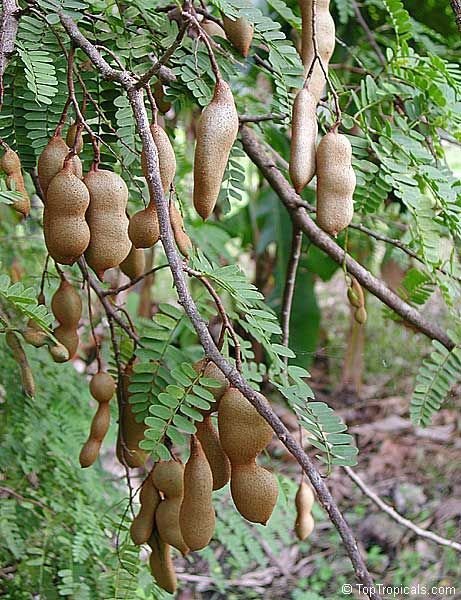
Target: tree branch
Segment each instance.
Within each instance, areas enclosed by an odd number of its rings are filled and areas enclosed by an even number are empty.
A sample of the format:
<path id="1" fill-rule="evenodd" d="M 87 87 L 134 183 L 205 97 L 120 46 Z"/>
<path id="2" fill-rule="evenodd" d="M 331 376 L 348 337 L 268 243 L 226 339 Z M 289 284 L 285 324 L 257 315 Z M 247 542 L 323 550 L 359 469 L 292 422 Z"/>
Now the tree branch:
<path id="1" fill-rule="evenodd" d="M 2 107 L 4 94 L 4 74 L 9 60 L 14 52 L 15 43 L 19 22 L 19 16 L 20 10 L 17 4 L 16 0 L 3 0 L 2 4 L 3 8 L 0 19 L 0 108 Z"/>
<path id="2" fill-rule="evenodd" d="M 255 134 L 248 126 L 243 126 L 240 131 L 244 150 L 261 172 L 287 208 L 292 219 L 311 241 L 315 245 L 322 250 L 336 262 L 341 265 L 345 264 L 348 272 L 356 277 L 360 284 L 378 298 L 395 312 L 431 339 L 435 339 L 451 350 L 455 346 L 449 336 L 436 324 L 427 320 L 414 308 L 408 304 L 388 288 L 382 281 L 375 277 L 366 269 L 343 250 L 329 235 L 319 228 L 309 216 L 305 208 L 299 206 L 300 198 L 267 154 L 264 147 Z"/>
<path id="3" fill-rule="evenodd" d="M 442 537 L 430 531 L 420 528 L 411 521 L 405 518 L 401 515 L 385 502 L 365 484 L 365 482 L 349 467 L 344 467 L 344 469 L 347 474 L 362 491 L 370 499 L 384 512 L 401 525 L 414 532 L 417 536 L 428 539 L 440 545 L 452 548 L 461 553 L 461 544 L 451 540 Z"/>
<path id="4" fill-rule="evenodd" d="M 450 0 L 450 3 L 452 8 L 455 15 L 456 23 L 459 31 L 461 32 L 461 0 Z"/>
<path id="5" fill-rule="evenodd" d="M 358 580 L 369 589 L 369 597 L 373 600 L 380 600 L 380 596 L 375 590 L 373 582 L 352 532 L 311 459 L 290 433 L 279 417 L 270 406 L 266 398 L 252 388 L 240 374 L 221 354 L 208 330 L 206 323 L 200 314 L 187 286 L 182 263 L 175 244 L 169 216 L 169 207 L 163 193 L 159 170 L 157 149 L 150 130 L 148 114 L 143 101 L 143 93 L 135 87 L 136 81 L 131 74 L 114 70 L 102 58 L 94 47 L 80 32 L 75 23 L 61 12 L 60 19 L 72 41 L 84 51 L 103 76 L 120 82 L 127 92 L 142 142 L 146 158 L 147 180 L 151 197 L 155 203 L 158 215 L 161 241 L 170 266 L 180 303 L 191 321 L 207 356 L 222 370 L 231 384 L 243 394 L 270 425 L 280 440 L 299 463 L 310 480 L 316 492 L 320 503 L 326 511 L 340 534 Z"/>
<path id="6" fill-rule="evenodd" d="M 294 223 L 292 229 L 292 236 L 290 256 L 288 264 L 282 303 L 281 319 L 282 335 L 282 345 L 289 346 L 290 319 L 296 279 L 297 270 L 301 253 L 302 240 L 303 234 L 301 230 L 300 231 Z M 288 357 L 284 357 L 286 365 L 288 363 Z"/>
<path id="7" fill-rule="evenodd" d="M 359 6 L 357 0 L 352 0 L 352 5 L 357 21 L 364 31 L 370 45 L 374 50 L 382 66 L 386 66 L 386 61 L 385 57 L 378 44 L 373 33 L 369 27 L 362 14 Z"/>

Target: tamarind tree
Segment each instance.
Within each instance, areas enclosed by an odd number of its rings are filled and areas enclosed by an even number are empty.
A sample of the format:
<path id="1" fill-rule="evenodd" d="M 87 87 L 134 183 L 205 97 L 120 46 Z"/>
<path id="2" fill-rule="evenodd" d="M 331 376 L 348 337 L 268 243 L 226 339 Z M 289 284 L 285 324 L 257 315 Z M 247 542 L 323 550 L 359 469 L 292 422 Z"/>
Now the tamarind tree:
<path id="1" fill-rule="evenodd" d="M 0 304 L 2 413 L 1 495 L 8 499 L 0 509 L 7 597 L 162 598 L 178 586 L 171 546 L 185 555 L 211 544 L 227 544 L 234 559 L 259 551 L 248 544 L 249 523 L 272 523 L 283 539 L 287 524 L 277 511 L 285 495 L 297 509 L 296 532 L 301 542 L 312 533 L 314 495 L 336 529 L 357 580 L 367 587 L 370 599 L 380 597 L 352 530 L 332 496 L 327 481 L 334 467 L 353 468 L 358 450 L 344 420 L 310 388 L 308 370 L 321 333 L 314 283 L 342 272 L 352 334 L 342 380 L 357 399 L 360 375 L 356 360 L 367 324 L 366 301 L 372 295 L 382 302 L 385 318 L 411 330 L 418 343 L 434 346 L 419 368 L 409 411 L 415 425 L 427 426 L 460 376 L 461 358 L 459 237 L 461 189 L 453 168 L 453 149 L 461 145 L 459 46 L 456 10 L 435 8 L 428 18 L 418 3 L 395 0 L 289 0 L 210 0 L 206 2 L 87 2 L 83 0 L 4 0 L 0 24 L 0 236 Z M 297 461 L 301 478 L 297 493 L 290 480 L 255 462 L 276 435 L 281 449 Z M 239 513 L 215 511 L 211 496 L 228 483 L 232 498 Z M 443 299 L 444 317 L 438 323 L 426 316 L 425 305 L 435 293 Z M 278 405 L 289 407 L 300 433 L 279 417 Z M 153 582 L 148 579 L 140 544 L 148 544 Z M 209 547 L 202 551 L 211 574 L 216 571 L 217 560 Z M 460 551 L 458 544 L 429 532 L 432 540 Z M 187 581 L 187 560 L 180 559 L 179 585 Z M 122 479 L 125 489 L 114 480 L 106 491 L 102 478 Z M 226 590 L 224 578 L 216 576 L 216 590 Z M 393 265 L 394 279 L 385 276 L 385 266 Z M 135 517 L 135 495 L 140 489 L 140 507 Z M 97 409 L 90 407 L 87 381 Z M 122 467 L 112 464 L 115 453 Z M 227 488 L 216 497 L 228 498 Z"/>

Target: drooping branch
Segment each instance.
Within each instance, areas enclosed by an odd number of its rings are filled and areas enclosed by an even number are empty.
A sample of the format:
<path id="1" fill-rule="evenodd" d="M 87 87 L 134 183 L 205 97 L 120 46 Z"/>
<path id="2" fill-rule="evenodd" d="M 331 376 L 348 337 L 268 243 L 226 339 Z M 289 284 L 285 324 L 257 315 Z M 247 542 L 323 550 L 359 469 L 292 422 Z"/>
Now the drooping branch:
<path id="1" fill-rule="evenodd" d="M 13 54 L 18 29 L 20 8 L 19 10 L 16 0 L 3 0 L 2 4 L 3 8 L 0 19 L 0 109 L 3 104 L 4 90 L 4 74 L 9 60 Z"/>
<path id="2" fill-rule="evenodd" d="M 313 462 L 291 434 L 265 398 L 259 392 L 255 391 L 241 375 L 220 353 L 188 289 L 181 259 L 176 248 L 170 221 L 168 203 L 164 196 L 159 171 L 157 149 L 150 129 L 148 116 L 141 90 L 136 89 L 136 80 L 130 73 L 116 71 L 109 66 L 90 42 L 82 35 L 77 26 L 70 18 L 60 12 L 60 19 L 73 43 L 82 49 L 101 73 L 106 77 L 121 83 L 127 92 L 142 143 L 146 158 L 147 172 L 147 180 L 151 197 L 155 203 L 158 215 L 161 241 L 170 266 L 180 303 L 191 321 L 207 356 L 223 371 L 230 383 L 240 391 L 270 425 L 280 440 L 299 463 L 315 489 L 320 503 L 326 511 L 339 533 L 352 563 L 357 579 L 369 589 L 369 597 L 373 600 L 380 600 L 380 596 L 377 592 L 352 532 Z"/>
<path id="3" fill-rule="evenodd" d="M 373 275 L 364 267 L 344 251 L 329 235 L 319 228 L 309 216 L 305 208 L 299 205 L 300 198 L 268 155 L 263 145 L 252 130 L 247 126 L 243 126 L 240 131 L 244 150 L 261 172 L 287 208 L 292 219 L 314 244 L 336 262 L 341 265 L 345 264 L 348 272 L 356 277 L 360 284 L 374 295 L 406 321 L 410 323 L 431 339 L 436 339 L 448 349 L 452 349 L 454 345 L 450 338 L 436 323 L 429 321 L 421 315 L 419 311 L 408 304 L 393 292 L 380 280 Z"/>

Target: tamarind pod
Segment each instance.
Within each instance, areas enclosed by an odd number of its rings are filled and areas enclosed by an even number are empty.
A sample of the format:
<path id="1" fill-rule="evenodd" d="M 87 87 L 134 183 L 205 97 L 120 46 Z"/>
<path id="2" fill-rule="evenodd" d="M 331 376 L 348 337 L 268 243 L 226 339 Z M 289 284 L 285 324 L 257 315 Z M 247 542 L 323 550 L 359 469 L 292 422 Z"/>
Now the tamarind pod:
<path id="1" fill-rule="evenodd" d="M 295 528 L 295 532 L 299 540 L 304 540 L 313 532 L 314 523 L 311 512 L 314 501 L 314 495 L 312 489 L 303 479 L 298 488 L 295 498 L 296 515 Z"/>
<path id="2" fill-rule="evenodd" d="M 70 283 L 66 279 L 62 278 L 59 286 L 57 290 L 54 294 L 51 301 L 51 308 L 54 315 L 60 324 L 70 329 L 76 329 L 79 323 L 82 313 L 82 301 L 80 295 Z"/>
<path id="3" fill-rule="evenodd" d="M 62 363 L 68 361 L 70 358 L 70 354 L 67 348 L 63 344 L 59 343 L 48 347 L 49 352 L 53 359 L 57 363 Z"/>
<path id="4" fill-rule="evenodd" d="M 354 314 L 354 317 L 357 323 L 361 324 L 359 325 L 363 325 L 366 323 L 367 319 L 367 312 L 364 306 L 360 306 L 362 307 L 357 308 Z"/>
<path id="5" fill-rule="evenodd" d="M 158 218 L 156 208 L 154 203 L 150 202 L 146 208 L 136 213 L 130 218 L 128 230 L 128 234 L 132 244 L 136 248 L 149 248 L 156 244 L 160 237 L 160 232 Z"/>
<path id="6" fill-rule="evenodd" d="M 164 493 L 166 497 L 170 498 L 182 496 L 183 494 L 183 480 L 184 466 L 179 462 L 173 459 L 166 461 L 159 461 L 154 467 L 152 473 L 152 479 L 156 488 Z"/>
<path id="7" fill-rule="evenodd" d="M 220 399 L 229 387 L 229 383 L 227 379 L 220 369 L 213 362 L 206 359 L 201 359 L 193 365 L 194 370 L 199 374 L 203 369 L 203 377 L 213 379 L 222 384 L 218 387 L 203 386 L 214 396 L 216 402 L 212 404 L 209 410 L 201 410 L 200 412 L 205 416 L 214 412 L 218 409 Z"/>
<path id="8" fill-rule="evenodd" d="M 149 562 L 151 573 L 159 586 L 170 594 L 174 594 L 177 587 L 177 580 L 171 555 L 170 546 L 164 543 L 156 531 L 154 531 L 149 539 L 148 543 L 151 548 L 152 552 L 149 559 Z"/>
<path id="9" fill-rule="evenodd" d="M 106 372 L 100 371 L 92 377 L 89 387 L 91 395 L 100 403 L 108 403 L 115 393 L 116 385 L 112 376 Z"/>
<path id="10" fill-rule="evenodd" d="M 135 545 L 140 545 L 147 542 L 153 533 L 156 512 L 161 500 L 158 490 L 153 483 L 151 474 L 149 474 L 142 485 L 140 493 L 140 508 L 138 513 L 133 520 L 130 529 L 130 535 L 132 540 Z"/>
<path id="11" fill-rule="evenodd" d="M 184 470 L 184 497 L 180 508 L 179 521 L 181 530 L 185 544 L 193 551 L 202 549 L 210 543 L 215 527 L 215 514 L 212 503 L 213 478 L 211 470 L 201 445 L 197 438 L 192 434 L 191 439 L 191 453 Z"/>
<path id="12" fill-rule="evenodd" d="M 110 424 L 110 407 L 109 403 L 102 403 L 98 405 L 96 413 L 93 418 L 91 425 L 89 438 L 98 440 L 102 442 L 109 428 Z"/>
<path id="13" fill-rule="evenodd" d="M 90 192 L 90 203 L 86 214 L 86 218 L 90 231 L 90 242 L 85 253 L 86 261 L 101 280 L 107 269 L 118 266 L 127 256 L 131 248 L 131 244 L 128 234 L 128 219 L 126 215 L 126 208 L 128 200 L 128 189 L 123 179 L 117 174 L 108 170 L 96 169 L 87 173 L 84 178 L 84 182 Z"/>
<path id="14" fill-rule="evenodd" d="M 213 97 L 209 105 L 204 109 L 198 122 L 194 163 L 194 184 L 193 197 L 194 205 L 198 213 L 203 219 L 207 219 L 213 211 L 220 189 L 224 173 L 232 146 L 237 136 L 239 122 L 234 100 L 230 87 L 225 81 L 220 79 L 216 83 Z"/>
<path id="15" fill-rule="evenodd" d="M 304 188 L 312 179 L 315 174 L 316 166 L 316 142 L 318 131 L 316 112 L 317 100 L 307 89 L 301 89 L 297 94 L 293 104 L 292 119 L 292 134 L 291 141 L 289 171 L 292 183 L 297 193 L 300 193 Z"/>
<path id="16" fill-rule="evenodd" d="M 120 407 L 119 422 L 116 451 L 117 457 L 120 463 L 131 468 L 142 467 L 146 461 L 148 454 L 143 450 L 139 448 L 139 444 L 144 438 L 145 424 L 137 422 L 130 403 L 128 389 L 132 367 L 130 364 L 125 370 L 119 383 L 123 400 Z"/>
<path id="17" fill-rule="evenodd" d="M 16 361 L 20 368 L 22 388 L 25 394 L 31 398 L 35 396 L 35 383 L 32 371 L 30 367 L 19 337 L 12 331 L 6 331 L 5 340 L 12 352 L 14 360 Z"/>
<path id="18" fill-rule="evenodd" d="M 230 462 L 221 445 L 218 433 L 213 424 L 210 416 L 206 416 L 202 422 L 196 422 L 197 433 L 196 434 L 202 446 L 211 469 L 213 477 L 213 490 L 218 490 L 225 486 L 230 479 L 231 469 Z"/>
<path id="19" fill-rule="evenodd" d="M 339 134 L 336 130 L 332 130 L 323 137 L 318 146 L 317 153 L 317 225 L 331 235 L 335 236 L 349 225 L 353 216 L 353 197 L 356 181 L 355 175 L 352 165 L 352 151 L 350 143 L 346 136 Z"/>
<path id="20" fill-rule="evenodd" d="M 347 294 L 349 301 L 353 307 L 358 308 L 363 307 L 365 302 L 363 290 L 356 278 L 351 276 L 351 284 L 347 290 Z"/>
<path id="21" fill-rule="evenodd" d="M 192 249 L 192 243 L 189 237 L 185 231 L 184 226 L 183 219 L 181 214 L 174 203 L 170 203 L 170 220 L 176 244 L 181 253 L 184 257 L 189 258 L 190 253 Z"/>
<path id="22" fill-rule="evenodd" d="M 90 200 L 89 191 L 81 179 L 74 174 L 72 165 L 69 160 L 64 166 L 62 170 L 52 178 L 48 186 L 46 195 L 47 201 L 44 210 L 44 230 L 45 242 L 49 253 L 54 260 L 62 264 L 73 264 L 86 250 L 90 241 L 90 230 L 85 219 L 85 214 L 88 208 Z"/>
<path id="23" fill-rule="evenodd" d="M 252 461 L 251 463 L 243 464 L 232 464 L 231 481 L 231 494 L 236 507 L 240 514 L 249 521 L 265 525 L 269 519 L 276 504 L 278 493 L 278 487 L 277 480 L 271 472 Z M 238 421 L 234 426 L 238 426 Z"/>
<path id="24" fill-rule="evenodd" d="M 179 522 L 179 515 L 183 497 L 181 493 L 181 497 L 166 499 L 161 502 L 158 507 L 155 516 L 155 522 L 158 533 L 161 539 L 166 543 L 176 548 L 184 555 L 188 553 L 189 549 L 184 541 Z"/>
<path id="25" fill-rule="evenodd" d="M 139 277 L 144 273 L 145 269 L 145 254 L 143 249 L 137 248 L 132 244 L 131 249 L 128 255 L 124 261 L 120 264 L 120 268 L 123 273 L 132 280 L 133 280 Z"/>
<path id="26" fill-rule="evenodd" d="M 329 0 L 324 0 L 320 2 L 317 0 L 316 9 L 316 17 L 315 21 L 316 27 L 316 36 L 318 53 L 321 59 L 323 67 L 327 72 L 329 62 L 334 51 L 335 45 L 335 25 L 332 17 L 329 11 Z M 299 0 L 302 22 L 301 47 L 301 57 L 306 76 L 309 71 L 315 55 L 313 43 L 312 28 L 312 6 L 313 0 Z M 308 89 L 319 102 L 322 95 L 326 82 L 324 73 L 321 66 L 317 60 L 312 71 L 311 77 L 308 83 Z"/>
<path id="27" fill-rule="evenodd" d="M 38 160 L 38 176 L 41 188 L 46 197 L 48 187 L 53 177 L 59 173 L 63 168 L 64 161 L 70 150 L 61 136 L 57 135 L 52 137 L 42 152 Z M 70 161 L 73 173 L 78 178 L 82 178 L 82 164 L 78 156 L 74 156 Z"/>
<path id="28" fill-rule="evenodd" d="M 83 446 L 79 455 L 79 462 L 82 468 L 87 468 L 93 465 L 97 459 L 99 455 L 100 448 L 102 444 L 102 440 L 97 440 L 90 437 Z"/>
<path id="29" fill-rule="evenodd" d="M 232 44 L 238 51 L 241 54 L 246 58 L 248 56 L 254 33 L 254 26 L 243 17 L 232 19 L 223 14 L 223 28 L 227 37 Z"/>
<path id="30" fill-rule="evenodd" d="M 204 19 L 201 23 L 201 28 L 210 36 L 218 36 L 224 39 L 227 39 L 226 33 L 222 27 L 217 23 L 213 21 L 208 19 Z M 251 45 L 251 40 L 250 43 Z"/>
<path id="31" fill-rule="evenodd" d="M 160 177 L 164 194 L 167 194 L 174 179 L 176 168 L 176 161 L 173 147 L 167 134 L 164 129 L 157 124 L 153 123 L 150 127 L 157 150 L 158 156 Z M 147 179 L 147 163 L 144 151 L 144 149 L 141 154 L 141 163 L 143 174 Z"/>
<path id="32" fill-rule="evenodd" d="M 164 88 L 162 83 L 159 78 L 155 83 L 153 87 L 153 93 L 156 104 L 159 111 L 164 114 L 168 112 L 171 108 L 171 103 L 167 101 L 166 102 Z"/>
<path id="33" fill-rule="evenodd" d="M 37 348 L 46 345 L 49 339 L 48 334 L 40 328 L 40 327 L 33 319 L 29 319 L 27 326 L 23 333 L 23 337 L 26 342 L 27 343 Z"/>
<path id="34" fill-rule="evenodd" d="M 13 189 L 22 195 L 22 199 L 13 201 L 12 208 L 26 217 L 30 214 L 30 199 L 26 189 L 22 172 L 22 168 L 20 159 L 17 153 L 10 148 L 7 149 L 0 160 L 0 167 L 7 175 L 7 185 L 9 189 Z"/>
<path id="35" fill-rule="evenodd" d="M 72 359 L 75 355 L 77 351 L 79 343 L 79 337 L 77 332 L 74 328 L 70 328 L 70 329 L 63 325 L 59 325 L 58 327 L 54 329 L 53 334 L 58 341 L 67 349 L 69 355 L 69 359 Z"/>
<path id="36" fill-rule="evenodd" d="M 267 445 L 272 440 L 273 430 L 263 418 L 237 388 L 230 387 L 221 398 L 218 410 L 218 423 L 221 446 L 233 465 L 241 465 L 252 461 Z"/>
<path id="37" fill-rule="evenodd" d="M 79 155 L 83 148 L 83 137 L 81 128 L 79 132 L 77 123 L 74 122 L 69 126 L 66 137 L 66 143 L 69 148 L 72 148 L 74 145 L 76 136 L 78 131 L 78 136 L 76 145 L 75 150 Z"/>

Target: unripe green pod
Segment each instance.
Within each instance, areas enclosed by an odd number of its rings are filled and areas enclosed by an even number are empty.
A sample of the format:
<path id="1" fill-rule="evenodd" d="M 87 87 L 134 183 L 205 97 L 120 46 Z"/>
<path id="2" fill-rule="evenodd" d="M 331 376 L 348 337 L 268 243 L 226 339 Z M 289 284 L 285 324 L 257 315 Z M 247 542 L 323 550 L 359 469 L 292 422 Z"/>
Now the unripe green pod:
<path id="1" fill-rule="evenodd" d="M 248 56 L 254 33 L 254 26 L 243 17 L 237 18 L 230 18 L 223 14 L 223 25 L 224 31 L 227 37 L 232 44 L 244 57 Z"/>
<path id="2" fill-rule="evenodd" d="M 317 225 L 331 235 L 335 236 L 349 225 L 353 216 L 353 196 L 356 180 L 354 171 L 352 167 L 352 152 L 351 145 L 346 136 L 339 134 L 336 130 L 332 130 L 323 137 L 319 144 L 317 151 Z"/>
<path id="3" fill-rule="evenodd" d="M 108 170 L 94 169 L 85 175 L 84 182 L 90 192 L 90 204 L 86 214 L 86 219 L 90 229 L 91 236 L 89 245 L 85 253 L 86 260 L 101 280 L 106 269 L 118 266 L 127 256 L 131 248 L 131 244 L 128 234 L 128 219 L 126 215 L 126 209 L 128 198 L 128 189 L 123 179 L 117 174 Z"/>
<path id="4" fill-rule="evenodd" d="M 301 89 L 297 94 L 293 105 L 292 120 L 292 135 L 291 139 L 289 173 L 294 187 L 297 193 L 301 192 L 307 184 L 311 181 L 315 174 L 316 166 L 316 142 L 318 131 L 316 112 L 317 100 L 307 89 Z"/>
<path id="5" fill-rule="evenodd" d="M 325 71 L 328 72 L 328 65 L 335 48 L 335 25 L 332 17 L 329 11 L 329 0 L 316 0 L 316 36 L 318 53 L 322 61 Z M 313 0 L 299 0 L 302 20 L 301 51 L 301 57 L 305 71 L 305 76 L 308 73 L 315 55 L 313 42 L 312 29 L 312 8 Z M 317 60 L 313 69 L 311 77 L 308 83 L 308 89 L 319 102 L 326 84 L 325 76 L 318 60 Z"/>
<path id="6" fill-rule="evenodd" d="M 197 132 L 194 165 L 194 184 L 193 197 L 194 205 L 198 213 L 203 219 L 207 219 L 212 213 L 216 203 L 231 149 L 236 138 L 239 126 L 238 115 L 230 87 L 225 81 L 220 79 L 216 84 L 213 98 L 210 103 L 203 111 L 197 127 Z"/>
<path id="7" fill-rule="evenodd" d="M 358 324 L 363 325 L 366 323 L 367 319 L 367 312 L 364 306 L 362 306 L 355 311 L 354 316 L 355 319 Z"/>

